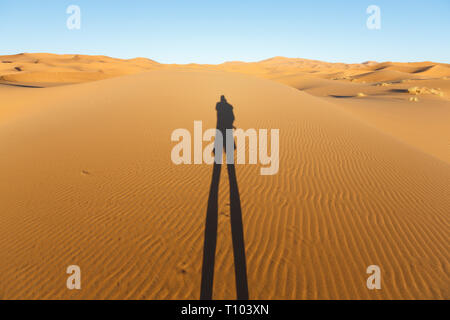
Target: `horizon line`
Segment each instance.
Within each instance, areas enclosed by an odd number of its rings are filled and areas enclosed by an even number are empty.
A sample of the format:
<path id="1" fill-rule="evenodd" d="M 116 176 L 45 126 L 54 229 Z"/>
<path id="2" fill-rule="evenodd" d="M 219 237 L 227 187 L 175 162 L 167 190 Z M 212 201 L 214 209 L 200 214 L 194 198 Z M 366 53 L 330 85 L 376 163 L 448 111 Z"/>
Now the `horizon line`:
<path id="1" fill-rule="evenodd" d="M 101 56 L 116 59 L 123 60 L 146 59 L 155 62 L 159 64 L 174 65 L 221 65 L 227 63 L 259 63 L 274 59 L 279 59 L 302 60 L 320 62 L 332 64 L 360 65 L 363 64 L 374 63 L 378 64 L 385 63 L 422 63 L 426 62 L 444 64 L 450 65 L 450 62 L 445 62 L 429 60 L 415 60 L 411 61 L 391 60 L 380 61 L 369 59 L 362 62 L 341 62 L 337 61 L 333 62 L 331 61 L 297 57 L 291 57 L 279 55 L 274 56 L 266 58 L 259 60 L 225 60 L 221 62 L 217 63 L 211 63 L 191 62 L 187 63 L 169 62 L 161 62 L 157 60 L 143 56 L 137 56 L 130 58 L 125 58 L 112 56 L 104 54 L 96 54 L 74 53 L 58 53 L 37 51 L 35 52 L 30 51 L 26 52 L 22 52 L 13 54 L 0 54 L 0 56 L 9 56 L 29 54 L 42 54 L 65 55 L 70 55 L 77 56 L 75 55 L 90 56 Z"/>

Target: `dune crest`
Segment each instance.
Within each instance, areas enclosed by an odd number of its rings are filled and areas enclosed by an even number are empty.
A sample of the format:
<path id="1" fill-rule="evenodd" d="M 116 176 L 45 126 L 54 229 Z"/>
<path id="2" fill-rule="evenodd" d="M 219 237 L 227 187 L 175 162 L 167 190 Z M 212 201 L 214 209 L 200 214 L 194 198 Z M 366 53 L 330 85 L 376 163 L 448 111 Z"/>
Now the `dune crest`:
<path id="1" fill-rule="evenodd" d="M 450 77 L 450 65 L 441 63 L 426 62 L 416 63 L 400 63 L 386 62 L 380 63 L 371 61 L 358 64 L 330 63 L 314 60 L 280 57 L 275 57 L 257 62 L 241 62 L 237 61 L 214 65 L 189 64 L 182 66 L 195 69 L 211 69 L 249 74 L 271 79 L 282 77 L 307 74 L 318 78 L 352 80 L 384 81 L 408 79 L 426 79 Z M 146 58 L 120 59 L 103 56 L 75 55 L 62 55 L 42 53 L 24 53 L 15 55 L 0 56 L 0 76 L 8 76 L 5 81 L 17 81 L 46 82 L 49 72 L 75 72 L 104 73 L 99 78 L 87 77 L 83 80 L 79 78 L 77 82 L 98 80 L 129 74 L 133 74 L 161 68 L 178 68 L 183 65 L 169 64 L 161 64 Z M 16 76 L 17 72 L 25 72 L 27 75 Z M 59 77 L 60 81 L 68 82 Z"/>

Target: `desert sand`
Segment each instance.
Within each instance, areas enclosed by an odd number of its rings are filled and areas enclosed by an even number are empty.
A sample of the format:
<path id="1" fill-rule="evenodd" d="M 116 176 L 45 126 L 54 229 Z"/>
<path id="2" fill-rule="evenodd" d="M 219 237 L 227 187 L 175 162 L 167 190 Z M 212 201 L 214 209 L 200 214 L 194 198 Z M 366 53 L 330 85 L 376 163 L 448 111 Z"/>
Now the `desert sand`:
<path id="1" fill-rule="evenodd" d="M 209 165 L 174 165 L 170 159 L 172 130 L 179 128 L 192 129 L 194 120 L 202 120 L 205 128 L 215 128 L 215 104 L 223 93 L 235 108 L 236 126 L 245 129 L 251 128 L 280 129 L 280 169 L 276 176 L 261 176 L 257 165 L 236 165 L 243 217 L 250 299 L 449 299 L 450 145 L 450 66 L 433 62 L 344 64 L 278 57 L 255 63 L 231 62 L 218 65 L 164 65 L 145 58 L 126 60 L 98 56 L 35 54 L 0 56 L 0 245 L 0 299 L 199 299 L 204 227 L 212 169 Z M 213 299 L 235 299 L 233 253 L 231 244 L 227 171 L 223 169 L 219 192 L 219 228 Z M 66 267 L 73 264 L 81 266 L 83 289 L 71 291 L 66 288 Z M 382 289 L 371 291 L 366 288 L 366 267 L 379 264 L 382 271 Z"/>

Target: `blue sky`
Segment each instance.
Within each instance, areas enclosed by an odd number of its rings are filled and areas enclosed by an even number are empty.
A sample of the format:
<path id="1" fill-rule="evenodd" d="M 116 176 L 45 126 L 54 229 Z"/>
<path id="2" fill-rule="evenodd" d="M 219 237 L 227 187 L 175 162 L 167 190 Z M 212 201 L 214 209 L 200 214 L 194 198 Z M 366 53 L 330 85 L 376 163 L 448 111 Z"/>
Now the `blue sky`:
<path id="1" fill-rule="evenodd" d="M 218 63 L 231 60 L 256 61 L 275 56 L 297 57 L 335 62 L 392 61 L 421 61 L 428 60 L 450 63 L 450 0 L 344 0 L 313 1 L 293 0 L 230 0 L 226 1 L 210 0 L 130 0 L 126 1 L 100 0 L 28 0 L 0 0 L 0 55 L 28 52 L 99 54 L 122 58 L 147 57 L 163 63 Z M 67 15 L 66 10 L 71 3 L 81 8 L 81 30 L 69 30 L 66 26 Z M 369 16 L 366 12 L 367 7 L 373 4 L 381 7 L 381 30 L 369 30 L 365 24 Z"/>

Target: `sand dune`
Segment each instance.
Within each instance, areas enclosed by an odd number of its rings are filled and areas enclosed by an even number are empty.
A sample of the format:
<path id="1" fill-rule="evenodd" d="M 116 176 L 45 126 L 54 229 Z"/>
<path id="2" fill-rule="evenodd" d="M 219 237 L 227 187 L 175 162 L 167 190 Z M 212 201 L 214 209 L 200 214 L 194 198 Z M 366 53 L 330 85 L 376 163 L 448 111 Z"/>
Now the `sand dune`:
<path id="1" fill-rule="evenodd" d="M 260 176 L 258 166 L 238 165 L 236 170 L 242 204 L 250 295 L 251 299 L 445 299 L 450 298 L 448 233 L 450 198 L 450 163 L 420 147 L 417 141 L 401 138 L 418 127 L 400 119 L 403 132 L 395 131 L 394 122 L 383 126 L 382 117 L 389 117 L 389 103 L 376 121 L 369 121 L 373 114 L 360 112 L 358 101 L 399 102 L 407 116 L 407 92 L 374 91 L 365 98 L 336 99 L 325 94 L 333 81 L 313 76 L 300 84 L 305 91 L 259 77 L 286 79 L 284 65 L 301 63 L 276 59 L 264 62 L 266 70 L 239 63 L 217 67 L 249 75 L 206 69 L 200 66 L 166 67 L 149 72 L 86 83 L 38 89 L 14 86 L 0 86 L 0 95 L 5 106 L 0 111 L 0 165 L 3 175 L 0 185 L 0 298 L 127 299 L 195 299 L 199 298 L 204 225 L 212 167 L 207 165 L 175 166 L 170 160 L 172 130 L 183 127 L 192 131 L 193 120 L 202 120 L 205 128 L 215 127 L 215 103 L 223 93 L 234 106 L 238 128 L 280 128 L 280 172 L 274 176 Z M 231 299 L 235 297 L 233 260 L 230 235 L 227 172 L 223 169 L 219 197 L 219 229 L 214 294 L 214 299 Z M 82 291 L 70 291 L 65 288 L 67 265 L 78 264 L 82 271 Z M 378 264 L 383 272 L 382 291 L 369 291 L 366 287 L 366 267 Z M 361 89 L 392 90 L 370 84 L 357 84 L 344 80 L 334 80 L 345 90 Z M 118 62 L 128 72 L 128 64 L 153 69 L 153 62 L 139 61 Z M 440 116 L 449 102 L 442 97 L 425 97 L 441 103 Z M 370 64 L 358 66 L 364 74 L 374 66 Z M 438 113 L 431 112 L 427 121 L 434 124 Z M 424 101 L 413 106 L 431 109 Z M 86 62 L 82 70 L 97 70 Z M 449 138 L 447 127 L 441 134 L 443 140 Z M 308 62 L 310 72 L 319 62 Z M 27 81 L 48 80 L 29 77 Z M 296 69 L 289 74 L 296 81 L 295 77 Z"/>
<path id="2" fill-rule="evenodd" d="M 382 81 L 386 82 L 399 81 L 408 79 L 414 79 L 419 80 L 423 78 L 418 75 L 414 74 L 407 73 L 399 71 L 382 69 L 383 70 L 379 70 L 371 72 L 360 74 L 351 78 L 359 81 L 372 82 L 377 82 Z"/>
<path id="3" fill-rule="evenodd" d="M 104 56 L 70 55 L 61 55 L 42 53 L 37 53 L 29 54 L 25 53 L 11 56 L 0 56 L 0 81 L 24 83 L 30 83 L 37 82 L 42 84 L 69 83 L 76 83 L 100 80 L 123 75 L 139 73 L 158 68 L 159 64 L 149 59 L 139 58 L 127 60 L 112 58 Z"/>
<path id="4" fill-rule="evenodd" d="M 42 53 L 25 53 L 17 55 L 0 56 L 0 76 L 9 76 L 4 80 L 11 81 L 26 81 L 29 76 L 31 81 L 45 82 L 48 72 L 82 72 L 103 74 L 97 79 L 138 73 L 156 69 L 186 68 L 195 69 L 212 69 L 230 72 L 235 72 L 254 75 L 270 79 L 274 79 L 289 76 L 310 76 L 318 78 L 347 80 L 386 81 L 409 79 L 424 79 L 450 77 L 450 65 L 441 63 L 427 62 L 414 63 L 372 62 L 357 64 L 329 63 L 320 61 L 294 58 L 276 57 L 257 62 L 246 63 L 237 61 L 224 63 L 219 65 L 203 65 L 197 64 L 181 65 L 171 64 L 165 65 L 146 58 L 138 58 L 126 60 L 113 58 L 105 56 L 69 55 L 61 55 Z M 94 77 L 86 77 L 85 81 L 97 80 Z"/>
<path id="5" fill-rule="evenodd" d="M 419 73 L 426 76 L 431 77 L 439 78 L 446 77 L 450 77 L 450 69 L 449 67 L 445 67 L 438 65 L 432 65 L 418 70 L 414 73 Z"/>

